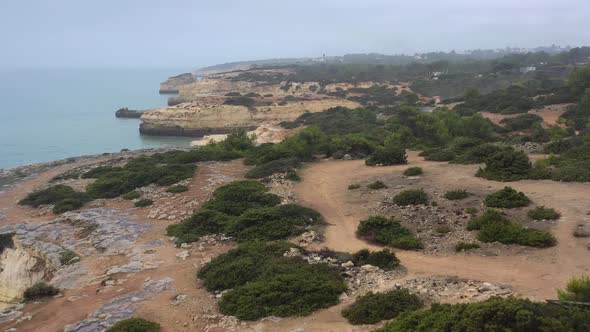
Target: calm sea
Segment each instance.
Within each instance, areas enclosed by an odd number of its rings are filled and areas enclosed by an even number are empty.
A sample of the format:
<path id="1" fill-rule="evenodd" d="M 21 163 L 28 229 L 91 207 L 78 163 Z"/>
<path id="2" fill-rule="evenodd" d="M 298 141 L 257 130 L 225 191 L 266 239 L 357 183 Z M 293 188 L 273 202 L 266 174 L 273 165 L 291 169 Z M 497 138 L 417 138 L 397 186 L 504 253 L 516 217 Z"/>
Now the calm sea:
<path id="1" fill-rule="evenodd" d="M 138 131 L 140 119 L 116 119 L 114 113 L 119 107 L 128 107 L 132 109 L 156 108 L 166 105 L 167 96 L 158 94 L 159 83 L 169 77 L 187 71 L 186 69 L 19 69 L 0 69 L 0 169 L 38 162 L 48 161 L 87 154 L 96 154 L 104 152 L 115 152 L 124 148 L 135 149 L 164 146 L 189 146 L 190 138 L 141 136 Z"/>

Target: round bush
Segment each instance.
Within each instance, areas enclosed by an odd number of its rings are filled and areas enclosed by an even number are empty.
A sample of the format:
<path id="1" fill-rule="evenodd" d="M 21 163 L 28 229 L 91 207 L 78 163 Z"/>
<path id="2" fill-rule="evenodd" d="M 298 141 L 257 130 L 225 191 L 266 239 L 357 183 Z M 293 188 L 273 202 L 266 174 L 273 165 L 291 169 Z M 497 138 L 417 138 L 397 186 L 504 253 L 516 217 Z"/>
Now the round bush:
<path id="1" fill-rule="evenodd" d="M 357 266 L 361 266 L 367 264 L 373 265 L 378 267 L 384 270 L 391 270 L 399 265 L 399 259 L 395 255 L 395 254 L 388 249 L 372 252 L 366 249 L 363 249 L 353 254 L 352 259 L 353 263 Z"/>
<path id="2" fill-rule="evenodd" d="M 142 199 L 134 203 L 134 206 L 137 207 L 144 207 L 151 206 L 153 203 L 153 201 L 149 199 Z"/>
<path id="3" fill-rule="evenodd" d="M 469 195 L 469 193 L 465 190 L 458 189 L 456 190 L 450 190 L 445 193 L 444 197 L 449 200 L 460 200 L 468 197 Z"/>
<path id="4" fill-rule="evenodd" d="M 531 202 L 529 198 L 522 192 L 519 192 L 514 189 L 510 187 L 506 187 L 501 190 L 496 192 L 489 195 L 485 198 L 484 203 L 487 207 L 506 208 L 512 208 L 528 206 Z"/>
<path id="5" fill-rule="evenodd" d="M 26 289 L 23 295 L 25 301 L 30 301 L 59 294 L 59 289 L 55 287 L 44 282 L 39 282 Z"/>
<path id="6" fill-rule="evenodd" d="M 406 289 L 399 289 L 383 293 L 374 293 L 370 292 L 364 296 L 360 297 L 350 306 L 342 310 L 342 314 L 352 325 L 369 324 L 374 324 L 384 320 L 392 319 L 396 317 L 401 313 L 405 311 L 414 311 L 421 308 L 423 304 L 419 297 L 411 293 Z"/>
<path id="7" fill-rule="evenodd" d="M 375 190 L 386 188 L 388 187 L 381 181 L 375 181 L 366 186 L 368 187 L 367 188 Z"/>
<path id="8" fill-rule="evenodd" d="M 420 167 L 410 167 L 403 172 L 403 175 L 408 176 L 417 176 L 423 174 L 423 169 Z"/>
<path id="9" fill-rule="evenodd" d="M 527 155 L 523 152 L 510 149 L 505 149 L 498 152 L 487 159 L 484 168 L 480 168 L 476 175 L 490 180 L 503 181 L 515 181 L 528 178 L 530 172 L 532 167 Z"/>
<path id="10" fill-rule="evenodd" d="M 404 148 L 393 145 L 388 145 L 388 146 L 377 148 L 373 153 L 366 161 L 366 165 L 371 166 L 375 166 L 380 165 L 385 166 L 389 165 L 406 164 L 407 162 L 407 156 Z"/>
<path id="11" fill-rule="evenodd" d="M 554 220 L 559 219 L 560 215 L 558 212 L 551 208 L 547 208 L 543 206 L 541 206 L 529 211 L 527 214 L 529 218 L 536 220 Z"/>
<path id="12" fill-rule="evenodd" d="M 126 200 L 133 200 L 138 198 L 142 195 L 137 191 L 130 191 L 130 192 L 123 194 L 121 197 Z"/>
<path id="13" fill-rule="evenodd" d="M 390 219 L 380 216 L 372 216 L 367 219 L 360 222 L 356 232 L 356 235 L 369 241 L 374 241 L 383 244 L 390 245 L 397 248 L 404 249 L 419 249 L 423 247 L 421 241 L 415 238 L 407 228 L 401 226 L 400 222 L 394 219 Z"/>
<path id="14" fill-rule="evenodd" d="M 149 321 L 141 318 L 131 318 L 124 320 L 120 321 L 110 328 L 105 331 L 108 332 L 160 332 L 161 328 L 159 324 L 154 322 Z"/>
<path id="15" fill-rule="evenodd" d="M 401 192 L 393 198 L 393 202 L 398 205 L 401 206 L 413 205 L 428 204 L 428 197 L 426 193 L 421 189 L 408 189 L 410 190 L 405 190 Z"/>

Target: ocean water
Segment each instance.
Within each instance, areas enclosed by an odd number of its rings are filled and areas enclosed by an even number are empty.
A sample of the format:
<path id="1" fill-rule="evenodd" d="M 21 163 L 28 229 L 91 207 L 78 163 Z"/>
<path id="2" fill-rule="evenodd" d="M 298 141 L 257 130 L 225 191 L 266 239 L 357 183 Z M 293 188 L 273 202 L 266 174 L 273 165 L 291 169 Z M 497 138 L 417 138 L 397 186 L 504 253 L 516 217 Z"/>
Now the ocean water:
<path id="1" fill-rule="evenodd" d="M 190 138 L 143 136 L 138 133 L 140 119 L 117 119 L 114 114 L 118 108 L 145 109 L 166 106 L 167 96 L 158 94 L 159 83 L 171 76 L 189 71 L 185 68 L 171 69 L 0 69 L 0 169 L 88 154 L 119 151 L 124 148 L 133 149 L 166 146 L 189 146 Z"/>

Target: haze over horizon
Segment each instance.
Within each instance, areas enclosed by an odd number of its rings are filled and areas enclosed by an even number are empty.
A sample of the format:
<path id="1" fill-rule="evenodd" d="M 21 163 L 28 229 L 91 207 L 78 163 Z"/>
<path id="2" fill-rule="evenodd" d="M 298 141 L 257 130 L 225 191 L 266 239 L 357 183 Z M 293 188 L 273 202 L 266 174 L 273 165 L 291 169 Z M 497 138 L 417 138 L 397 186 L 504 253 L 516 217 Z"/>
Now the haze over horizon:
<path id="1" fill-rule="evenodd" d="M 478 1 L 454 0 L 448 1 L 422 0 L 402 3 L 383 0 L 367 0 L 362 2 L 347 0 L 323 0 L 282 3 L 266 0 L 251 2 L 228 0 L 204 3 L 187 0 L 167 2 L 147 0 L 84 2 L 69 0 L 44 1 L 38 0 L 0 3 L 0 38 L 4 46 L 0 58 L 0 67 L 16 68 L 29 67 L 199 67 L 227 62 L 272 58 L 309 57 L 355 53 L 413 54 L 422 52 L 513 47 L 530 48 L 554 44 L 562 46 L 590 45 L 589 2 L 582 0 L 523 0 L 516 3 L 512 0 Z"/>

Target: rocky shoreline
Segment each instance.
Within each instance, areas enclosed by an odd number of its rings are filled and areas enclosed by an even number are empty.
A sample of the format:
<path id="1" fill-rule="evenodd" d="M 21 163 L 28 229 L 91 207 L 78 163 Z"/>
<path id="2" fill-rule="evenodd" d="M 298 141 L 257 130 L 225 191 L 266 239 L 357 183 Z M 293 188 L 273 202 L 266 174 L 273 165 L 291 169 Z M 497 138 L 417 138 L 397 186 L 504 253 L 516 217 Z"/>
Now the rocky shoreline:
<path id="1" fill-rule="evenodd" d="M 131 110 L 126 107 L 118 109 L 115 113 L 116 118 L 140 118 L 143 113 L 147 111 L 145 110 Z"/>

